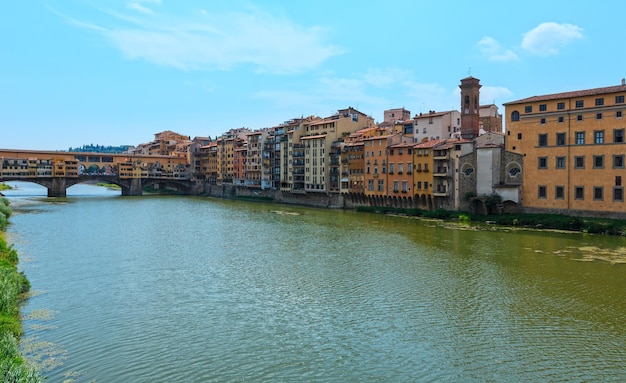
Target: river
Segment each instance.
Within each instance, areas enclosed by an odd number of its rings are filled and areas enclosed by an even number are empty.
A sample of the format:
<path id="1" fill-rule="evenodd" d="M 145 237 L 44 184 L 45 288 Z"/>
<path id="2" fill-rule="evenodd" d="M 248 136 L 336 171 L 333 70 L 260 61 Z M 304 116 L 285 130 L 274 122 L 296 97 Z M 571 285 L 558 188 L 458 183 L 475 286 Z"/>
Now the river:
<path id="1" fill-rule="evenodd" d="M 543 231 L 514 230 L 483 225 L 433 221 L 356 212 L 195 197 L 163 196 L 121 197 L 121 192 L 91 185 L 74 185 L 63 200 L 45 198 L 45 189 L 22 182 L 17 189 L 6 192 L 14 210 L 6 235 L 20 253 L 20 267 L 31 281 L 33 294 L 23 306 L 24 330 L 22 348 L 52 382 L 521 382 L 611 382 L 626 381 L 626 238 Z"/>

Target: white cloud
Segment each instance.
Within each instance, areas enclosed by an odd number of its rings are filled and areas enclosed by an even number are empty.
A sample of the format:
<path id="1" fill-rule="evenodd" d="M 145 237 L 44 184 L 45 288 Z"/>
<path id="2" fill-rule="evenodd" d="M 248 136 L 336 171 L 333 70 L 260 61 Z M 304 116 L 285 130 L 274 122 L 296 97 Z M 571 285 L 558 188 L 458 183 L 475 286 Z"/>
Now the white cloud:
<path id="1" fill-rule="evenodd" d="M 559 50 L 571 42 L 575 40 L 583 38 L 582 28 L 572 24 L 560 24 L 553 22 L 546 22 L 540 24 L 536 27 L 523 35 L 522 48 L 533 54 L 544 56 L 557 54 Z"/>
<path id="2" fill-rule="evenodd" d="M 401 81 L 406 78 L 410 75 L 409 71 L 401 69 L 394 67 L 389 68 L 370 68 L 363 76 L 363 81 L 368 84 L 378 87 L 386 87 L 392 85 Z"/>
<path id="3" fill-rule="evenodd" d="M 127 8 L 135 10 L 141 13 L 148 14 L 154 14 L 154 11 L 152 9 L 145 6 L 142 4 L 154 4 L 159 5 L 161 2 L 161 0 L 134 0 L 136 1 L 131 1 L 127 4 Z"/>
<path id="4" fill-rule="evenodd" d="M 260 72 L 287 73 L 298 72 L 316 67 L 330 58 L 343 52 L 340 47 L 324 42 L 326 31 L 322 27 L 297 25 L 287 18 L 267 13 L 255 8 L 245 12 L 227 13 L 215 13 L 199 10 L 193 15 L 182 18 L 171 15 L 157 15 L 143 4 L 159 4 L 156 0 L 131 1 L 128 6 L 142 14 L 135 17 L 104 10 L 111 17 L 108 24 L 113 26 L 99 26 L 97 30 L 128 59 L 141 59 L 160 65 L 174 67 L 185 70 L 229 70 L 237 66 L 250 65 Z"/>
<path id="5" fill-rule="evenodd" d="M 430 110 L 445 111 L 459 108 L 460 99 L 456 92 L 457 87 L 452 91 L 448 88 L 442 86 L 436 83 L 423 83 L 411 81 L 404 83 L 408 90 L 405 97 L 409 105 L 414 105 L 416 110 L 412 110 L 410 106 L 407 108 L 411 110 L 413 114 L 425 113 Z"/>
<path id="6" fill-rule="evenodd" d="M 364 73 L 358 74 L 351 78 L 337 76 L 333 73 L 325 73 L 320 75 L 313 84 L 295 90 L 279 89 L 273 89 L 256 92 L 255 98 L 269 100 L 277 106 L 284 108 L 305 106 L 309 113 L 316 111 L 323 118 L 333 113 L 339 108 L 352 106 L 367 114 L 373 111 L 381 111 L 392 102 L 379 94 L 381 89 L 393 84 L 399 88 L 405 89 L 406 78 L 410 72 L 393 68 L 370 68 Z M 398 97 L 402 96 L 402 91 L 397 91 Z"/>
<path id="7" fill-rule="evenodd" d="M 494 103 L 500 103 L 504 100 L 509 99 L 514 93 L 505 87 L 491 86 L 483 86 L 480 90 L 480 103 L 484 105 Z"/>
<path id="8" fill-rule="evenodd" d="M 480 51 L 484 55 L 491 61 L 499 61 L 504 62 L 509 61 L 513 61 L 519 59 L 516 53 L 509 49 L 504 49 L 493 37 L 486 36 L 481 39 L 477 44 Z"/>

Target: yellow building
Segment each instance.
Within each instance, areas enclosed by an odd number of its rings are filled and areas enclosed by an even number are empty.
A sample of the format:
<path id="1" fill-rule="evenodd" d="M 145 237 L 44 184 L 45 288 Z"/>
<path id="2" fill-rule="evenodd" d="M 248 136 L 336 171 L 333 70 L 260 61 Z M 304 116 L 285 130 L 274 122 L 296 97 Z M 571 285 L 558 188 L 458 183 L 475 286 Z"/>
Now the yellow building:
<path id="1" fill-rule="evenodd" d="M 433 175 L 432 171 L 434 164 L 433 155 L 434 153 L 433 148 L 445 141 L 443 140 L 431 140 L 416 144 L 413 148 L 413 182 L 414 186 L 413 191 L 415 203 L 421 208 L 432 209 L 434 205 L 433 196 Z"/>
<path id="2" fill-rule="evenodd" d="M 626 108 L 626 83 L 622 80 L 622 85 L 530 97 L 505 104 L 506 128 L 506 150 L 524 155 L 522 205 L 526 212 L 552 212 L 576 215 L 626 217 L 622 176 L 626 175 L 624 164 L 626 151 L 623 112 Z"/>

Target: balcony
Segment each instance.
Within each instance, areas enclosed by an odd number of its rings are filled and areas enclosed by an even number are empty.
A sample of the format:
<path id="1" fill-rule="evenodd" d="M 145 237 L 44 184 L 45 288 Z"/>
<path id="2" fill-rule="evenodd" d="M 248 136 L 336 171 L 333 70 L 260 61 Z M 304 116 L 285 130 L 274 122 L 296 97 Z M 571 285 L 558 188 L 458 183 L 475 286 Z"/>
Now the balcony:
<path id="1" fill-rule="evenodd" d="M 433 189 L 433 196 L 438 197 L 447 197 L 449 196 L 448 189 L 446 186 L 442 185 L 437 185 L 435 189 Z"/>
<path id="2" fill-rule="evenodd" d="M 441 167 L 434 170 L 433 175 L 435 177 L 447 177 L 448 175 L 448 169 L 445 167 Z"/>

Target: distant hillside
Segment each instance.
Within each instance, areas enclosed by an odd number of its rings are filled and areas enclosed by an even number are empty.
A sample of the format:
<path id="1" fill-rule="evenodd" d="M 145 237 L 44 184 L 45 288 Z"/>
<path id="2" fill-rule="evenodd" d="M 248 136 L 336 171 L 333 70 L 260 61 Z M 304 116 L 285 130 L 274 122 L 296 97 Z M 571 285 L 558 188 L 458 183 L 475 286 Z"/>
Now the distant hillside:
<path id="1" fill-rule="evenodd" d="M 106 153 L 122 153 L 128 151 L 129 145 L 113 146 L 107 146 L 88 144 L 90 145 L 83 145 L 82 147 L 78 147 L 74 148 L 70 147 L 67 152 L 83 152 Z"/>

